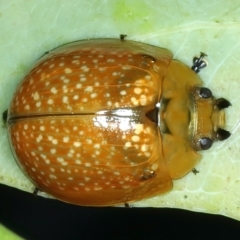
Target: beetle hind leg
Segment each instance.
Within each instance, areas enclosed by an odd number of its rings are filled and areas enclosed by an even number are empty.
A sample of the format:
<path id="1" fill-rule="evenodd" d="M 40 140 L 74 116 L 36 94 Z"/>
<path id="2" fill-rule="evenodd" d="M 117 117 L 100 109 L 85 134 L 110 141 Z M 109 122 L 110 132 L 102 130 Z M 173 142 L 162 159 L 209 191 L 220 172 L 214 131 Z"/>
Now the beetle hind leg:
<path id="1" fill-rule="evenodd" d="M 5 110 L 2 114 L 2 116 L 3 126 L 6 127 L 7 123 L 8 110 Z"/>
<path id="2" fill-rule="evenodd" d="M 200 172 L 195 168 L 193 168 L 192 171 L 194 175 L 198 174 Z"/>
<path id="3" fill-rule="evenodd" d="M 193 66 L 191 68 L 194 72 L 198 73 L 201 69 L 206 67 L 208 64 L 206 60 L 203 58 L 208 55 L 202 52 L 200 52 L 200 56 L 198 57 L 194 57 L 193 60 Z"/>
<path id="4" fill-rule="evenodd" d="M 36 196 L 38 195 L 38 192 L 42 191 L 37 187 L 36 186 L 33 192 L 33 195 Z"/>

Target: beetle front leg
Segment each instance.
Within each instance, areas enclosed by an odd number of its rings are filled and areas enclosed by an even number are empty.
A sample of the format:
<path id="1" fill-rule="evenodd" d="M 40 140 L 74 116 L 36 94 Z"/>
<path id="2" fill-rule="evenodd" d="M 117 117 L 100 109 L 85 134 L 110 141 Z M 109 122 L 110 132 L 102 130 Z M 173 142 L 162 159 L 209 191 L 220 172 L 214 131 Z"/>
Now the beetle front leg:
<path id="1" fill-rule="evenodd" d="M 190 68 L 197 73 L 203 68 L 207 66 L 208 62 L 207 64 L 207 61 L 203 58 L 208 55 L 202 52 L 200 52 L 200 57 L 194 57 L 193 60 L 193 66 Z"/>

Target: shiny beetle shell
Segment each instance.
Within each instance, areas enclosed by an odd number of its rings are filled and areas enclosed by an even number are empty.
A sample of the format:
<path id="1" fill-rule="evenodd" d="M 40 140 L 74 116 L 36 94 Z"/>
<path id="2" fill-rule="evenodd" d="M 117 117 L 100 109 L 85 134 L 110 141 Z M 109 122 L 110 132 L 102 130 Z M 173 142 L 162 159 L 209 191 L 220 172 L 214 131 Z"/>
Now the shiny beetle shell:
<path id="1" fill-rule="evenodd" d="M 8 111 L 7 126 L 12 149 L 21 168 L 39 189 L 48 193 L 60 200 L 79 205 L 92 205 L 96 206 L 113 205 L 132 202 L 167 192 L 172 188 L 172 179 L 181 178 L 194 168 L 201 158 L 197 151 L 202 149 L 201 140 L 208 139 L 213 140 L 218 139 L 218 129 L 224 126 L 224 112 L 216 104 L 217 100 L 210 96 L 201 93 L 202 82 L 196 73 L 183 63 L 172 59 L 172 53 L 168 50 L 142 43 L 131 41 L 112 39 L 96 39 L 79 41 L 65 45 L 47 53 L 40 59 L 18 87 Z"/>

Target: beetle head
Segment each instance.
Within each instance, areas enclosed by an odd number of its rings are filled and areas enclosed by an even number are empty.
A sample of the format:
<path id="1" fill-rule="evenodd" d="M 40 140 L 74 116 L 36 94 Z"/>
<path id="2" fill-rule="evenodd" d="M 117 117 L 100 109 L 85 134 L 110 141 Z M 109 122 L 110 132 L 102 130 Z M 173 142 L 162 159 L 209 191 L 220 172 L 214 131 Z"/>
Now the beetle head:
<path id="1" fill-rule="evenodd" d="M 205 150 L 209 149 L 214 141 L 220 140 L 224 140 L 230 137 L 231 134 L 227 131 L 223 129 L 225 126 L 225 114 L 224 109 L 232 105 L 228 100 L 223 98 L 215 99 L 212 94 L 211 90 L 207 88 L 201 87 L 194 87 L 193 90 L 194 104 L 192 117 L 193 121 L 193 140 L 192 140 L 195 150 Z"/>

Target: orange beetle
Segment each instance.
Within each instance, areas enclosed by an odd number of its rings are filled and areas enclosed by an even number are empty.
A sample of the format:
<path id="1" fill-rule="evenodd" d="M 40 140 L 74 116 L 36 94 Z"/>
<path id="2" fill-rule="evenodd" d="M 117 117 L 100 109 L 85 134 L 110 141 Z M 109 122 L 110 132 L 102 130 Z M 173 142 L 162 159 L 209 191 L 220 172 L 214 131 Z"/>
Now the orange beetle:
<path id="1" fill-rule="evenodd" d="M 202 82 L 196 73 L 205 65 L 202 53 L 199 58 L 195 58 L 192 69 L 181 62 L 172 59 L 172 54 L 169 50 L 138 42 L 113 39 L 96 39 L 77 41 L 60 47 L 46 54 L 40 59 L 18 87 L 8 111 L 7 126 L 12 149 L 21 168 L 40 190 L 44 191 L 63 201 L 79 205 L 102 206 L 133 202 L 167 192 L 172 188 L 172 179 L 181 178 L 194 168 L 201 158 L 197 151 L 208 149 L 214 140 L 224 140 L 230 136 L 229 132 L 222 129 L 225 124 L 224 109 L 231 104 L 223 98 L 215 99 L 209 89 L 201 87 Z"/>

